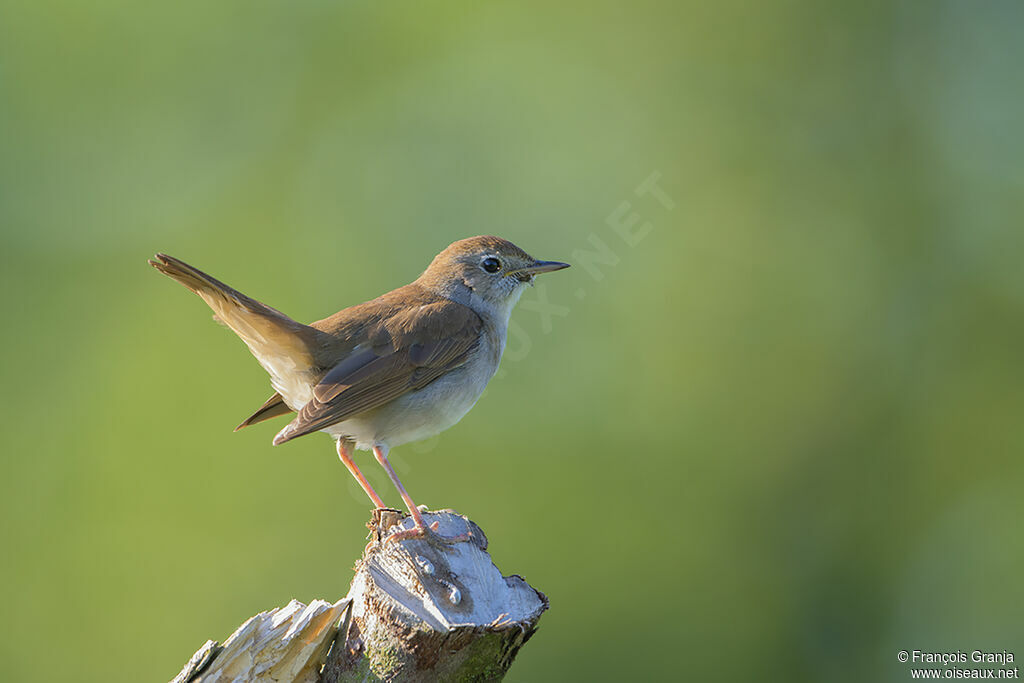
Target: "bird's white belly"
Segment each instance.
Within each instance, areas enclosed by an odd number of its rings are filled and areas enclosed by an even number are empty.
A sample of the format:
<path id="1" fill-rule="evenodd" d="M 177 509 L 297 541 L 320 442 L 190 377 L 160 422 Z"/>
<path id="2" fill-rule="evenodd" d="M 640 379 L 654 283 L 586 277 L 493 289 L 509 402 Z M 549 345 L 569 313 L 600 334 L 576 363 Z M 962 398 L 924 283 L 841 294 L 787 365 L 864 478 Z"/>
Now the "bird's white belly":
<path id="1" fill-rule="evenodd" d="M 464 365 L 449 372 L 422 389 L 409 392 L 386 404 L 324 429 L 335 438 L 346 437 L 354 440 L 357 449 L 370 451 L 376 442 L 392 447 L 431 437 L 456 424 L 476 403 L 497 367 L 497 363 L 486 357 L 492 355 L 479 353 Z"/>

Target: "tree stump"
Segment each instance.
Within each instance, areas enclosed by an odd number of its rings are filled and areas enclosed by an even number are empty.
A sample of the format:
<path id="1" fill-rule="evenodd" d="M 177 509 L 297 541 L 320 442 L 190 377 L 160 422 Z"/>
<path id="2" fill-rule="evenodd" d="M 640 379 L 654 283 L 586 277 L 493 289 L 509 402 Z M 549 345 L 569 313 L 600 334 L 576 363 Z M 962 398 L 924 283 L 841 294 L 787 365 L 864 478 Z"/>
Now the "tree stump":
<path id="1" fill-rule="evenodd" d="M 438 522 L 440 536 L 453 537 L 469 533 L 471 539 L 450 544 L 430 537 L 388 542 L 387 536 L 400 528 L 411 528 L 412 520 L 396 510 L 375 510 L 370 523 L 371 538 L 355 568 L 348 596 L 332 604 L 318 599 L 308 606 L 293 600 L 286 608 L 262 613 L 245 622 L 222 646 L 210 640 L 196 653 L 173 683 L 283 683 L 289 681 L 308 683 L 342 683 L 350 681 L 489 681 L 502 679 L 520 648 L 535 632 L 540 616 L 549 607 L 546 597 L 517 575 L 503 577 L 487 553 L 487 538 L 476 524 L 451 510 L 423 513 L 428 523 Z"/>

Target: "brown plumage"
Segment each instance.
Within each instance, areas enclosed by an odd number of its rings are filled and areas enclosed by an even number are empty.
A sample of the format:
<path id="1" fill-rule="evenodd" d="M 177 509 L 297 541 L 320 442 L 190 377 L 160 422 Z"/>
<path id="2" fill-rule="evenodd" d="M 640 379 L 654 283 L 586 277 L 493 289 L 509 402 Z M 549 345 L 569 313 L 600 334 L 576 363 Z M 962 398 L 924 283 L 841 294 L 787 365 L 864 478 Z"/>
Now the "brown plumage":
<path id="1" fill-rule="evenodd" d="M 383 505 L 347 453 L 350 447 L 372 449 L 410 507 L 418 532 L 425 531 L 421 518 L 387 461 L 386 454 L 389 447 L 435 434 L 453 425 L 473 406 L 497 368 L 504 345 L 509 315 L 524 287 L 536 274 L 564 268 L 567 264 L 537 260 L 508 241 L 489 235 L 455 242 L 440 253 L 416 281 L 306 326 L 243 294 L 179 259 L 159 253 L 150 263 L 200 296 L 213 310 L 216 317 L 238 335 L 269 374 L 276 393 L 235 430 L 295 411 L 294 419 L 273 438 L 276 445 L 315 431 L 326 431 L 338 440 L 338 454 L 376 505 Z"/>
<path id="2" fill-rule="evenodd" d="M 191 289 L 212 307 L 218 319 L 238 334 L 266 368 L 268 356 L 281 356 L 288 360 L 313 383 L 312 398 L 299 409 L 297 417 L 274 440 L 275 446 L 324 428 L 357 414 L 374 408 L 410 390 L 421 388 L 464 359 L 475 344 L 482 320 L 471 309 L 438 296 L 415 282 L 306 326 L 284 314 L 249 297 L 179 259 L 160 253 L 149 264 Z M 295 411 L 278 391 L 236 429 Z M 331 361 L 344 353 L 343 360 L 335 364 Z M 367 347 L 353 353 L 357 346 Z"/>
<path id="3" fill-rule="evenodd" d="M 350 354 L 319 377 L 311 400 L 300 409 L 297 416 L 273 441 L 276 445 L 335 424 L 351 416 L 373 409 L 409 391 L 423 388 L 446 371 L 465 362 L 470 352 L 476 347 L 482 321 L 472 309 L 439 297 L 413 283 L 372 301 L 346 310 L 340 320 L 335 316 L 313 324 L 333 334 L 341 334 L 358 343 Z M 353 325 L 352 320 L 373 322 Z"/>
<path id="4" fill-rule="evenodd" d="M 294 412 L 284 401 L 280 394 L 275 392 L 254 414 L 250 416 L 236 427 L 234 431 L 238 431 L 243 428 L 272 418 Z"/>

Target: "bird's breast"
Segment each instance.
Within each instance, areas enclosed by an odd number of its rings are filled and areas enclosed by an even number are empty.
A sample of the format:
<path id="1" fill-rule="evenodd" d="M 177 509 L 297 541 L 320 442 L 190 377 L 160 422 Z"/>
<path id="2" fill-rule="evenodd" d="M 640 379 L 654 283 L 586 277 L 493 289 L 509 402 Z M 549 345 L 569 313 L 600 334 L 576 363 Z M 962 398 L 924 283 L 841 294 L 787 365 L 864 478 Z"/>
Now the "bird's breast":
<path id="1" fill-rule="evenodd" d="M 343 435 L 354 439 L 358 449 L 370 449 L 375 442 L 382 442 L 391 447 L 432 437 L 456 424 L 477 402 L 497 368 L 501 353 L 501 345 L 485 334 L 465 364 L 451 370 L 421 389 L 409 392 L 384 405 L 346 420 L 325 430 L 336 436 Z"/>

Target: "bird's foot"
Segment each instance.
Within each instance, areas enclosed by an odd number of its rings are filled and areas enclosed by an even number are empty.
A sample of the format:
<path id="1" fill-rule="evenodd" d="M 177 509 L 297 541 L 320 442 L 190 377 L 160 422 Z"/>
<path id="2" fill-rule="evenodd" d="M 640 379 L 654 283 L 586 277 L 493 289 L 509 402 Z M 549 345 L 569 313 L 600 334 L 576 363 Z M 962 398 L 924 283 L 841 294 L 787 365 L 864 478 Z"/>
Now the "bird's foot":
<path id="1" fill-rule="evenodd" d="M 441 543 L 449 545 L 461 542 L 470 541 L 473 537 L 472 532 L 470 531 L 451 537 L 443 536 L 437 533 L 439 526 L 438 522 L 434 522 L 428 526 L 420 518 L 415 525 L 409 529 L 404 529 L 393 532 L 387 536 L 384 543 L 395 542 L 417 538 L 421 538 L 429 543 Z"/>

